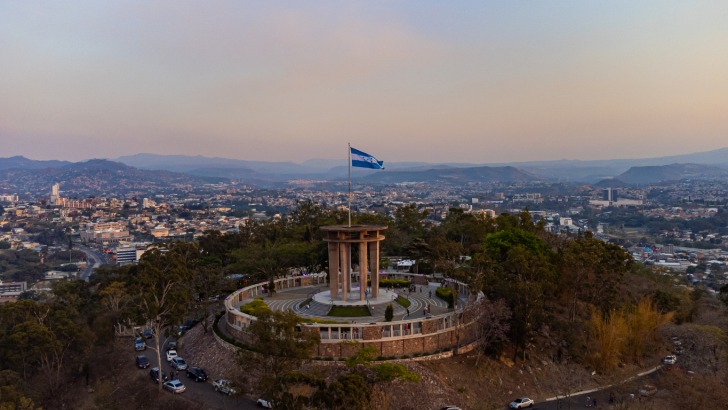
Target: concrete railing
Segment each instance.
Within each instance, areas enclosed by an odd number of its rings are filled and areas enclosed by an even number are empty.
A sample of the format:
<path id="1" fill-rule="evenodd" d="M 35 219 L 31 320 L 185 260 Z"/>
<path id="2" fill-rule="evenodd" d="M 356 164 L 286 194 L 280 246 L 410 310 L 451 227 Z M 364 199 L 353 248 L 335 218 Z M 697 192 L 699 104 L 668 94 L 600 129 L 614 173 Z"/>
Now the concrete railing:
<path id="1" fill-rule="evenodd" d="M 226 313 L 226 320 L 228 325 L 240 331 L 246 329 L 256 318 L 240 311 L 239 307 L 243 301 L 260 297 L 266 294 L 264 289 L 270 282 L 263 282 L 252 285 L 240 289 L 227 296 L 224 302 Z M 293 276 L 289 276 L 282 278 L 274 279 L 275 289 L 280 290 L 320 284 L 326 282 L 326 273 L 317 273 L 312 274 Z"/>
<path id="2" fill-rule="evenodd" d="M 353 346 L 372 346 L 380 350 L 381 356 L 397 356 L 422 354 L 451 348 L 477 340 L 476 328 L 478 320 L 478 311 L 470 305 L 444 314 L 412 319 L 388 322 L 320 324 L 310 322 L 301 324 L 301 331 L 318 333 L 320 337 L 317 356 L 322 357 L 346 357 L 354 354 Z M 226 319 L 229 333 L 238 339 L 245 339 L 246 330 L 256 318 L 240 311 L 239 307 L 246 301 L 265 294 L 264 289 L 268 282 L 253 285 L 237 290 L 225 299 Z M 326 282 L 325 272 L 311 275 L 286 277 L 274 280 L 277 291 L 291 288 L 321 284 Z M 450 286 L 457 286 L 460 295 L 468 295 L 467 285 L 461 282 L 450 282 Z M 397 273 L 387 273 L 393 276 Z"/>

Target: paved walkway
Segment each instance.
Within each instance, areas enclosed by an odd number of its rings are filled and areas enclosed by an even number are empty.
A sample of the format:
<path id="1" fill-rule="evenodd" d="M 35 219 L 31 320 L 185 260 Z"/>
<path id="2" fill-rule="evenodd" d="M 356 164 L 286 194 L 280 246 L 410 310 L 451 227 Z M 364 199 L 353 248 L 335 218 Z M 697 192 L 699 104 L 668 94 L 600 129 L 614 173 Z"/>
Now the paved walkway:
<path id="1" fill-rule="evenodd" d="M 435 291 L 439 284 L 416 285 L 416 291 L 411 293 L 402 289 L 398 295 L 408 298 L 411 303 L 408 317 L 407 309 L 392 300 L 379 298 L 381 302 L 368 304 L 373 312 L 372 316 L 352 317 L 338 317 L 334 318 L 326 315 L 331 308 L 331 303 L 319 303 L 314 300 L 310 302 L 309 307 L 300 305 L 316 293 L 328 291 L 328 287 L 320 285 L 288 289 L 278 291 L 272 296 L 265 296 L 264 300 L 271 309 L 280 311 L 291 310 L 303 317 L 315 317 L 345 321 L 368 322 L 383 322 L 386 306 L 391 303 L 394 309 L 394 320 L 400 320 L 415 319 L 424 317 L 424 308 L 430 304 L 430 313 L 435 316 L 452 311 L 444 300 L 436 297 Z M 250 301 L 244 300 L 243 304 Z"/>

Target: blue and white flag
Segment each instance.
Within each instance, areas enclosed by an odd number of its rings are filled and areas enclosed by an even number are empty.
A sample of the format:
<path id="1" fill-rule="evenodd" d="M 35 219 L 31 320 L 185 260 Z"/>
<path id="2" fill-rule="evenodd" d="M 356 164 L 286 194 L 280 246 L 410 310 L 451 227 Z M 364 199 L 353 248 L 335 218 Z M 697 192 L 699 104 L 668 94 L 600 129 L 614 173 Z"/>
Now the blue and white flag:
<path id="1" fill-rule="evenodd" d="M 354 148 L 350 148 L 351 152 L 351 165 L 355 167 L 359 167 L 375 169 L 384 169 L 383 162 L 378 160 L 373 156 L 364 152 L 358 150 Z"/>

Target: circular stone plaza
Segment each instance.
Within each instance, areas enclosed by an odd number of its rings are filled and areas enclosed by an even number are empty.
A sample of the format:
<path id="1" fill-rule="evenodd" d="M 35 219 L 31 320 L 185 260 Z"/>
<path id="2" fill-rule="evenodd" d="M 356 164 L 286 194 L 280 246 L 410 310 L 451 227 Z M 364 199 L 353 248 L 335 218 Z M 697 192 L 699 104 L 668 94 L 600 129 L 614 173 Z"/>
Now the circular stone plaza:
<path id="1" fill-rule="evenodd" d="M 334 225 L 321 228 L 328 246 L 328 273 L 289 276 L 275 280 L 275 291 L 272 295 L 266 292 L 268 283 L 260 283 L 237 290 L 225 299 L 225 332 L 244 343 L 248 341 L 247 328 L 256 317 L 240 312 L 240 306 L 261 297 L 272 310 L 291 310 L 305 319 L 299 328 L 303 332 L 317 332 L 321 339 L 313 355 L 321 359 L 350 357 L 363 347 L 373 347 L 378 350 L 380 357 L 392 358 L 436 355 L 443 352 L 456 353 L 470 350 L 478 337 L 476 301 L 480 300 L 480 295 L 473 295 L 465 284 L 455 281 L 445 281 L 445 285 L 456 291 L 458 298 L 454 308 L 448 307 L 448 303 L 435 295 L 442 282 L 429 282 L 427 276 L 379 270 L 379 244 L 385 237 L 381 234 L 387 227 L 375 225 Z M 402 288 L 380 288 L 380 279 L 409 279 L 411 286 Z M 328 316 L 334 307 L 356 307 L 357 314 L 367 314 L 353 317 Z M 385 310 L 391 303 L 394 315 L 392 321 L 385 321 Z M 400 296 L 409 300 L 410 304 L 407 309 L 395 301 Z M 319 319 L 330 323 L 315 323 Z M 352 263 L 355 256 L 357 264 Z"/>

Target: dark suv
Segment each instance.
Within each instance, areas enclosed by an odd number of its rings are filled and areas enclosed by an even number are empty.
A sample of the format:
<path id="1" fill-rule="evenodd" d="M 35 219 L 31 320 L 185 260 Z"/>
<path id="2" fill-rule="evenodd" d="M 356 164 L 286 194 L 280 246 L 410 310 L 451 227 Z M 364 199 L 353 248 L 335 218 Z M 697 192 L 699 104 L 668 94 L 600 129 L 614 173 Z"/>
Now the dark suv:
<path id="1" fill-rule="evenodd" d="M 136 365 L 140 368 L 144 369 L 148 367 L 149 367 L 150 363 L 148 359 L 145 355 L 140 355 L 136 357 Z"/>
<path id="2" fill-rule="evenodd" d="M 158 367 L 155 367 L 151 369 L 149 374 L 151 378 L 155 383 L 159 383 L 159 375 L 160 371 Z M 167 374 L 163 371 L 162 372 L 162 381 L 166 381 L 169 379 L 168 378 Z"/>
<path id="3" fill-rule="evenodd" d="M 198 367 L 189 367 L 186 372 L 188 378 L 194 379 L 194 380 L 198 382 L 202 381 L 203 382 L 207 380 L 208 378 L 204 370 Z"/>

